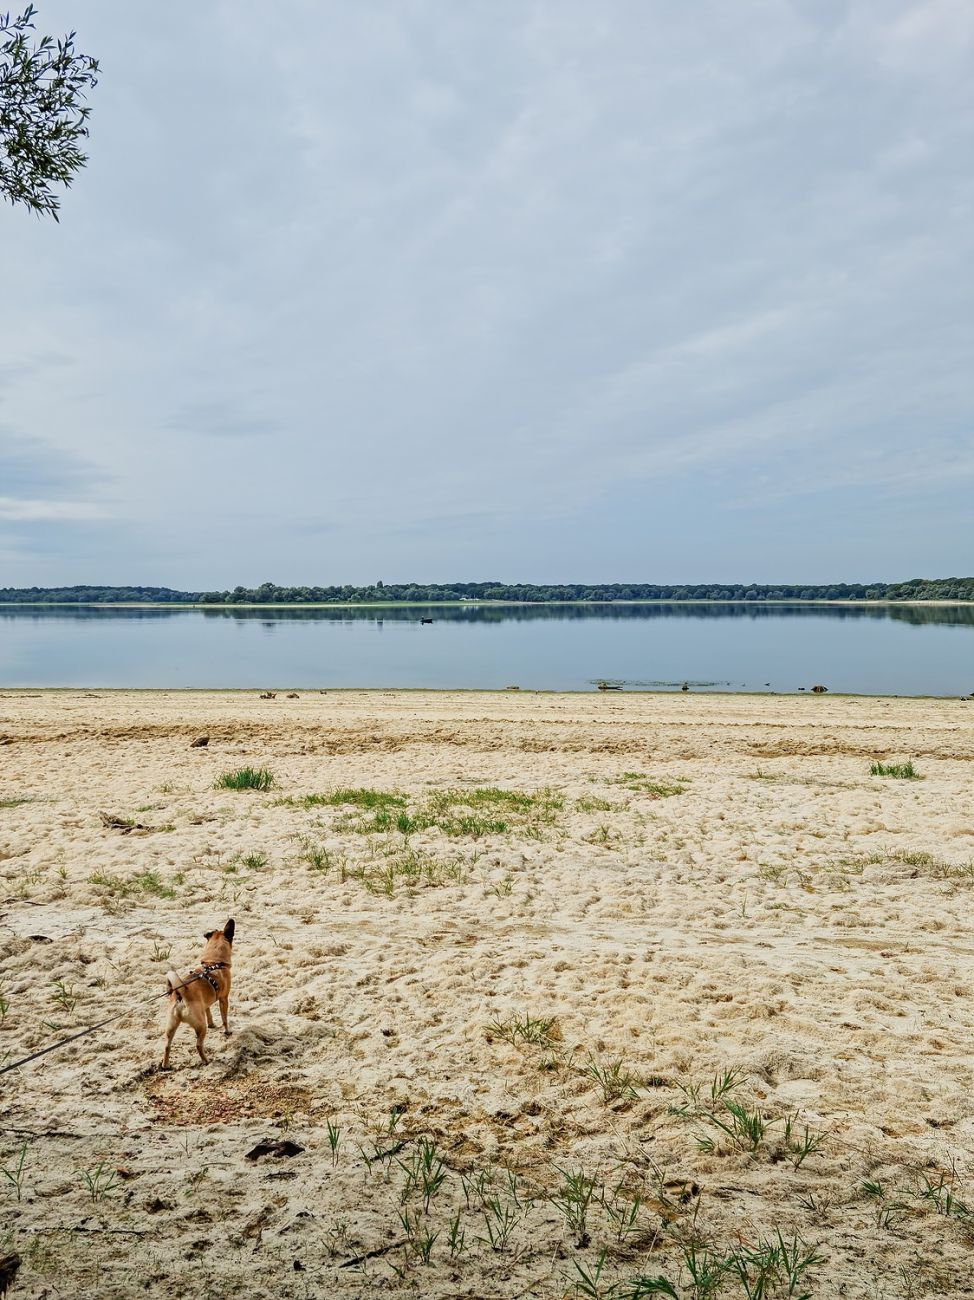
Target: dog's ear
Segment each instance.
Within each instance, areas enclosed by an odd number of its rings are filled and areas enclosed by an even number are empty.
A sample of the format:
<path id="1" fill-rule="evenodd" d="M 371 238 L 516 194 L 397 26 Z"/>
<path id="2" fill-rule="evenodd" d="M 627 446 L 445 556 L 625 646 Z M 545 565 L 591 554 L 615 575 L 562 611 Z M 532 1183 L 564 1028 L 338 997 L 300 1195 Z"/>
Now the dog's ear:
<path id="1" fill-rule="evenodd" d="M 208 932 L 204 932 L 204 938 L 208 940 L 216 931 L 210 931 Z"/>
<path id="2" fill-rule="evenodd" d="M 228 943 L 232 945 L 235 931 L 235 922 L 231 917 L 226 923 L 223 930 L 223 934 Z"/>

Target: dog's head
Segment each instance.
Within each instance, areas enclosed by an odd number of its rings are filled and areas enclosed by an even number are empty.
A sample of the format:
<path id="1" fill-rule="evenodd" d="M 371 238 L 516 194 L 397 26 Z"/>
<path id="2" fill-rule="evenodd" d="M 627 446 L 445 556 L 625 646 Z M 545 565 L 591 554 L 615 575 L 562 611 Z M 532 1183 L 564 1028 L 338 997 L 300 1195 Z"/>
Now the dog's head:
<path id="1" fill-rule="evenodd" d="M 235 930 L 235 922 L 231 917 L 225 924 L 222 930 L 213 930 L 205 933 L 204 937 L 207 941 L 203 956 L 204 961 L 222 961 L 229 962 L 231 953 Z"/>

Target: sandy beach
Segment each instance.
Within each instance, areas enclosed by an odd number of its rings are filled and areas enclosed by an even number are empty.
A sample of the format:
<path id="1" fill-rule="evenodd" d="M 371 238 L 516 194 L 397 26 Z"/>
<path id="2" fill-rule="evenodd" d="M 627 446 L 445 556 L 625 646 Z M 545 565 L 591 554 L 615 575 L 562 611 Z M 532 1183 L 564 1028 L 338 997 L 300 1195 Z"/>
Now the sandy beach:
<path id="1" fill-rule="evenodd" d="M 16 1248 L 23 1262 L 10 1296 L 153 1297 L 637 1297 L 657 1278 L 683 1297 L 745 1296 L 764 1270 L 765 1295 L 901 1299 L 970 1295 L 974 1244 L 974 701 L 813 697 L 376 692 L 303 693 L 261 700 L 256 692 L 0 691 L 0 1065 L 125 1010 L 118 1023 L 0 1077 L 0 1254 Z M 229 1038 L 211 1030 L 203 1067 L 187 1027 L 175 1035 L 172 1071 L 160 1073 L 166 970 L 191 971 L 209 930 L 236 918 Z M 249 767 L 270 773 L 269 790 L 217 788 L 220 775 Z M 869 774 L 875 762 L 915 765 L 919 780 Z"/>

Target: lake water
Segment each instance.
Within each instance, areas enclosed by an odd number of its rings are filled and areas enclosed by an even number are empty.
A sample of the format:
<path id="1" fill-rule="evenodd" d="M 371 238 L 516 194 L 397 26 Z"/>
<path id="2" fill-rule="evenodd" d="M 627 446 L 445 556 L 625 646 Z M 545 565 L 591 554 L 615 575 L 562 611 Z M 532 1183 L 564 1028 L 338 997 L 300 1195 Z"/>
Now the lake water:
<path id="1" fill-rule="evenodd" d="M 720 690 L 793 692 L 820 683 L 833 692 L 902 695 L 959 695 L 974 692 L 974 607 L 763 606 L 689 603 L 616 606 L 491 606 L 330 609 L 199 609 L 83 607 L 0 607 L 0 686 L 303 688 L 372 687 L 595 689 L 599 680 L 621 681 L 626 689 Z"/>

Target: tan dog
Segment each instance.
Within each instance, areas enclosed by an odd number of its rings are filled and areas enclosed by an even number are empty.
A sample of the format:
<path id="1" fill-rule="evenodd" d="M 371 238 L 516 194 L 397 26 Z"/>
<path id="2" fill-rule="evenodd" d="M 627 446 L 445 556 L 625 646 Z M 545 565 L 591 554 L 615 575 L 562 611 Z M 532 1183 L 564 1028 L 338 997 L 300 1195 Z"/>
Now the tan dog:
<path id="1" fill-rule="evenodd" d="M 215 1028 L 211 1007 L 218 1001 L 225 1035 L 229 1035 L 227 1013 L 231 979 L 231 962 L 235 923 L 233 919 L 228 919 L 223 929 L 207 932 L 204 936 L 207 941 L 199 966 L 184 977 L 172 971 L 167 973 L 170 1006 L 162 1068 L 168 1069 L 172 1039 L 180 1024 L 185 1020 L 195 1029 L 197 1050 L 203 1064 L 209 1063 L 203 1046 L 207 1028 Z"/>

